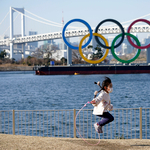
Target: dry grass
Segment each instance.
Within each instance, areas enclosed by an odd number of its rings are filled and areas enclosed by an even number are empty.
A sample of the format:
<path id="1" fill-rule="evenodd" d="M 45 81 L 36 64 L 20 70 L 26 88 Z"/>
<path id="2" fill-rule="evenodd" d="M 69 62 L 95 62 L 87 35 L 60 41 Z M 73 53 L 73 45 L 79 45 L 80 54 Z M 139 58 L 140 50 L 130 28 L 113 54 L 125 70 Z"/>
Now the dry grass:
<path id="1" fill-rule="evenodd" d="M 137 139 L 117 139 L 109 140 L 111 139 L 105 140 L 101 140 L 99 144 L 96 146 L 91 146 L 84 142 L 82 139 L 78 138 L 77 139 L 71 138 L 63 138 L 43 137 L 28 136 L 16 135 L 12 135 L 0 134 L 0 150 L 150 150 L 150 139 L 143 140 Z M 98 142 L 98 140 L 92 139 L 88 139 L 87 141 L 94 144 Z"/>

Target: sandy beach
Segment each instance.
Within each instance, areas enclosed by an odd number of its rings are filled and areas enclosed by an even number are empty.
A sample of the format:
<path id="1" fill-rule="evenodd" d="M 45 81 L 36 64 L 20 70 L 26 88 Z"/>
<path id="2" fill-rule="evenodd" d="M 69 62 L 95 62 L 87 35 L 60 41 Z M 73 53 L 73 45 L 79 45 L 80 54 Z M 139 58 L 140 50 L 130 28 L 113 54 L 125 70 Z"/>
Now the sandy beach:
<path id="1" fill-rule="evenodd" d="M 12 135 L 0 134 L 0 149 L 3 150 L 52 150 L 50 149 L 55 150 L 88 150 L 150 150 L 150 139 L 141 139 L 143 140 L 137 139 L 106 139 L 102 139 L 99 144 L 95 146 L 91 146 L 86 143 L 81 139 L 77 138 L 64 138 L 44 137 L 28 136 L 16 135 Z M 86 139 L 89 143 L 94 144 L 98 142 L 98 139 Z"/>

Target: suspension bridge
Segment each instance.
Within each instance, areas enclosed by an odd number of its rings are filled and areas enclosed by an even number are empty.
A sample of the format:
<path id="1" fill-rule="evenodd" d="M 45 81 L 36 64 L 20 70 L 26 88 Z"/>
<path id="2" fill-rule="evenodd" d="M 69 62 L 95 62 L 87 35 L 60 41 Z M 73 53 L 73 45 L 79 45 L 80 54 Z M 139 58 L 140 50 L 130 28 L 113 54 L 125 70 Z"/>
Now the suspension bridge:
<path id="1" fill-rule="evenodd" d="M 0 46 L 4 46 L 2 47 L 5 48 L 7 47 L 10 51 L 10 59 L 14 58 L 13 57 L 13 51 L 15 50 L 13 47 L 14 44 L 22 44 L 22 48 L 23 56 L 25 56 L 25 43 L 42 41 L 49 40 L 62 39 L 62 31 L 39 34 L 35 35 L 25 36 L 25 17 L 41 23 L 56 27 L 62 27 L 62 24 L 60 23 L 54 22 L 41 17 L 34 14 L 23 8 L 18 8 L 10 7 L 10 9 L 9 11 L 0 23 L 0 26 L 9 14 L 10 14 L 10 25 L 4 33 L 4 35 L 9 28 L 10 30 L 10 36 L 9 38 L 0 40 Z M 89 33 L 88 29 L 85 27 L 86 28 L 81 27 L 69 26 L 69 30 L 68 30 L 65 32 L 65 36 L 69 38 L 71 37 L 75 37 L 84 36 Z M 14 26 L 14 22 L 16 18 L 14 20 L 13 17 L 13 13 L 16 12 L 21 15 L 21 37 L 18 37 L 14 38 L 14 29 L 13 31 Z M 108 26 L 102 26 L 102 27 L 98 29 L 98 33 L 102 34 L 117 34 L 121 33 L 121 31 L 119 27 L 114 25 L 110 25 Z M 132 32 L 130 33 L 149 33 L 150 31 L 150 26 L 147 24 L 143 24 L 145 25 L 134 25 L 130 31 Z M 125 32 L 127 32 L 127 30 L 129 23 L 130 23 L 136 19 L 145 18 L 150 16 L 150 14 L 147 14 L 147 15 L 124 22 L 121 23 L 123 26 Z M 150 50 L 148 47 L 149 50 L 147 50 L 147 62 L 150 63 Z M 40 19 L 36 19 L 25 14 L 25 12 L 27 12 L 32 15 L 38 18 Z M 68 54 L 69 58 L 71 56 L 69 53 L 70 53 L 69 48 L 68 49 Z M 94 31 L 95 30 L 95 26 L 91 29 Z"/>

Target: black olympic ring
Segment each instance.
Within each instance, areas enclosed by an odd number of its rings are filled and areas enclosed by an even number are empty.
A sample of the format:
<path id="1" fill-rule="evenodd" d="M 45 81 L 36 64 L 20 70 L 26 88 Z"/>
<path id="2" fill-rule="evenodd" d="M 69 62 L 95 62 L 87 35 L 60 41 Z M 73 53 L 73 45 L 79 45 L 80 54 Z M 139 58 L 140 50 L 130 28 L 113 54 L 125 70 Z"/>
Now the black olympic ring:
<path id="1" fill-rule="evenodd" d="M 104 23 L 108 21 L 113 22 L 119 26 L 122 32 L 122 37 L 119 43 L 113 47 L 115 48 L 119 47 L 122 43 L 124 39 L 125 34 L 124 29 L 121 24 L 117 21 L 113 19 L 106 19 L 102 21 L 97 25 L 97 26 L 95 30 L 95 33 L 98 33 L 98 28 Z M 111 49 L 111 45 L 110 47 L 108 46 L 103 45 L 99 40 L 97 35 L 96 37 L 95 35 L 95 39 L 98 44 L 102 47 L 106 49 Z"/>

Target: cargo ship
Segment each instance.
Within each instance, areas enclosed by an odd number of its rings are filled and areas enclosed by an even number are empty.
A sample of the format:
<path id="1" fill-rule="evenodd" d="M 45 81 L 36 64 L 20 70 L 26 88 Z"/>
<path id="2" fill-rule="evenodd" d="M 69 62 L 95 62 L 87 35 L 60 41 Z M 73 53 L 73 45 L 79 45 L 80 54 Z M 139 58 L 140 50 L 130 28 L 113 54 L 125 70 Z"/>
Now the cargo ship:
<path id="1" fill-rule="evenodd" d="M 58 66 L 40 67 L 34 67 L 35 73 L 37 75 L 73 75 L 84 74 L 82 75 L 91 74 L 126 74 L 143 73 L 150 73 L 150 65 L 108 65 L 90 66 L 77 66 L 71 65 L 73 66 Z"/>

